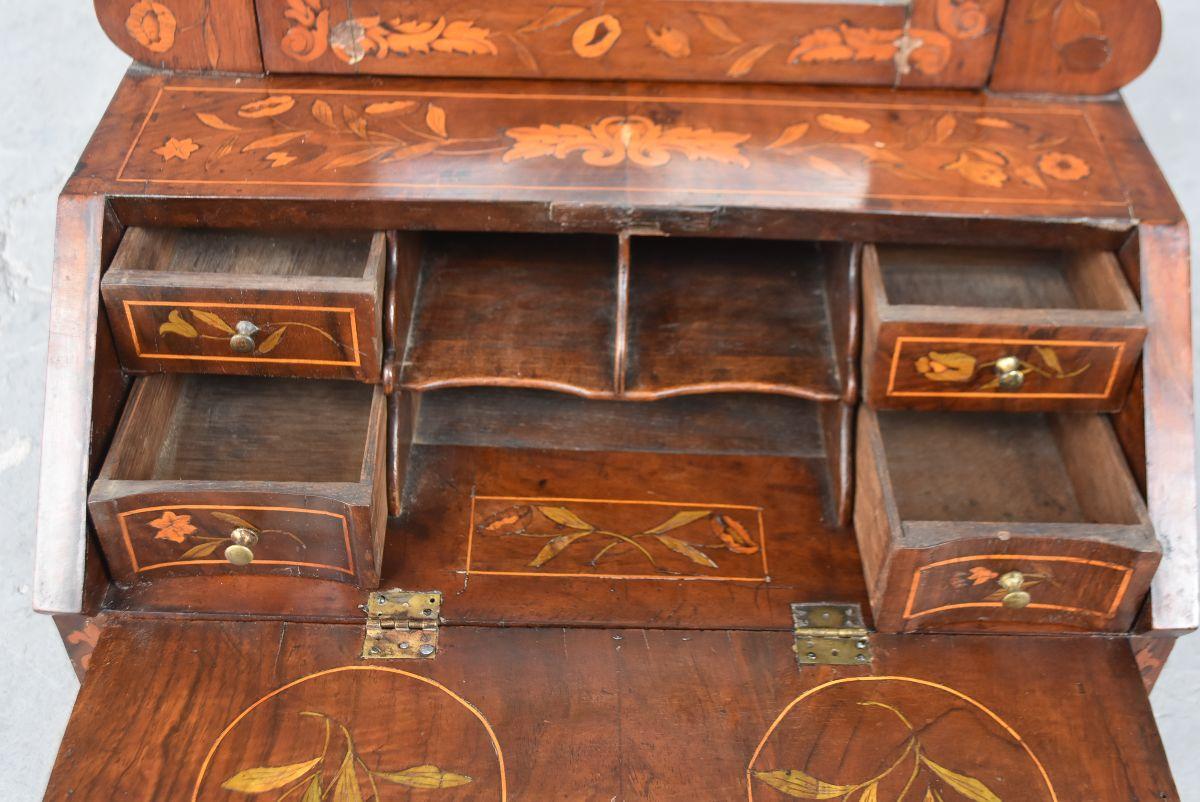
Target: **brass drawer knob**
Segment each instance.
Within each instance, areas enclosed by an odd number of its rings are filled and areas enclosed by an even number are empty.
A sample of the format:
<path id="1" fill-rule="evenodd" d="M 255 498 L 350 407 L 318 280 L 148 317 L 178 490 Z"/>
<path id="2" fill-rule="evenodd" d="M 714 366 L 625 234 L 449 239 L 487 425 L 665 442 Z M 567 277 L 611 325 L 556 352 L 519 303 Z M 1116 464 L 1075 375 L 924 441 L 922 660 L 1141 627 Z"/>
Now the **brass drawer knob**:
<path id="1" fill-rule="evenodd" d="M 234 542 L 225 549 L 224 553 L 228 562 L 236 566 L 242 566 L 250 564 L 255 557 L 251 548 L 259 542 L 259 535 L 256 531 L 242 527 L 233 530 L 229 538 Z"/>
<path id="2" fill-rule="evenodd" d="M 254 337 L 259 332 L 259 328 L 253 323 L 249 321 L 243 320 L 237 322 L 235 328 L 236 332 L 230 337 L 229 344 L 232 351 L 239 353 L 250 353 L 255 349 L 256 345 Z"/>
<path id="3" fill-rule="evenodd" d="M 995 362 L 995 370 L 998 376 L 998 385 L 1000 389 L 1007 391 L 1014 391 L 1022 388 L 1025 378 L 1025 374 L 1022 370 L 1021 362 L 1016 356 L 1005 356 Z"/>
<path id="4" fill-rule="evenodd" d="M 1005 592 L 1001 601 L 1004 606 L 1011 609 L 1021 609 L 1029 605 L 1031 601 L 1031 596 L 1025 589 L 1025 576 L 1019 571 L 1010 571 L 999 578 L 998 583 Z"/>

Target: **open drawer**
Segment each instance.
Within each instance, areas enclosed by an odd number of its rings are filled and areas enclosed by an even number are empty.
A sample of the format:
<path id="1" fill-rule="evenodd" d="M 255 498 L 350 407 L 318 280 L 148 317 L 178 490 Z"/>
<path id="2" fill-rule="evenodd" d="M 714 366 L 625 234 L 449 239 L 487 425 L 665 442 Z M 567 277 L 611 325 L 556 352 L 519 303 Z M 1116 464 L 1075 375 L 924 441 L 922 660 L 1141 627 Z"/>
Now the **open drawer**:
<path id="1" fill-rule="evenodd" d="M 102 292 L 122 365 L 133 372 L 190 372 L 379 380 L 382 354 L 382 300 L 386 259 L 384 233 L 256 233 L 234 231 L 131 228 L 126 232 L 102 283 Z"/>
<path id="2" fill-rule="evenodd" d="M 1095 414 L 1058 414 L 875 412 L 863 406 L 859 413 L 855 526 L 877 627 L 883 631 L 942 630 L 1033 631 L 1127 631 L 1142 601 L 1161 555 L 1144 505 L 1107 420 Z"/>
<path id="3" fill-rule="evenodd" d="M 891 246 L 866 246 L 862 271 L 866 323 L 863 372 L 867 400 L 876 408 L 897 408 L 1038 411 L 1064 410 L 1115 411 L 1121 407 L 1145 338 L 1145 321 L 1114 255 L 1107 252 L 1069 252 L 1005 249 Z"/>
<path id="4" fill-rule="evenodd" d="M 384 463 L 385 397 L 381 389 L 356 383 L 189 375 L 155 375 L 138 379 L 100 474 L 89 495 L 89 509 L 113 579 L 124 584 L 151 575 L 274 574 L 332 579 L 372 588 L 378 583 L 380 558 L 386 527 Z"/>

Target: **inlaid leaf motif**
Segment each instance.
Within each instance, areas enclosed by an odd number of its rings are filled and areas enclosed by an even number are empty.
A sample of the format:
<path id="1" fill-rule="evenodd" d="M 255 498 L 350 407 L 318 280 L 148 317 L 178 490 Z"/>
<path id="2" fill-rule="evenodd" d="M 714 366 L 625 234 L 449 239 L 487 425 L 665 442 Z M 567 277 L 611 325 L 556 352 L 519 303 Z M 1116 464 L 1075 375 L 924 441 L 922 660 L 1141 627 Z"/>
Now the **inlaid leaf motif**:
<path id="1" fill-rule="evenodd" d="M 333 802 L 363 802 L 357 774 L 355 767 L 353 750 L 348 748 L 346 755 L 339 769 L 334 786 L 332 798 Z"/>
<path id="2" fill-rule="evenodd" d="M 198 112 L 196 115 L 197 119 L 206 126 L 219 130 L 230 131 L 237 131 L 241 130 L 239 127 L 226 122 L 219 115 L 206 112 Z"/>
<path id="3" fill-rule="evenodd" d="M 436 104 L 430 103 L 427 110 L 426 117 L 426 124 L 434 133 L 443 138 L 447 138 L 446 117 L 446 113 L 444 109 Z"/>
<path id="4" fill-rule="evenodd" d="M 198 337 L 198 332 L 195 327 L 183 318 L 178 310 L 172 310 L 168 315 L 168 321 L 160 325 L 159 330 L 159 334 L 173 333 L 190 339 Z"/>
<path id="5" fill-rule="evenodd" d="M 1022 181 L 1028 185 L 1043 190 L 1047 189 L 1046 183 L 1035 169 L 1026 165 L 1018 166 L 1014 171 L 1015 175 Z"/>
<path id="6" fill-rule="evenodd" d="M 491 515 L 477 525 L 477 529 L 482 532 L 523 531 L 530 524 L 532 517 L 532 508 L 528 505 L 521 504 L 512 506 Z"/>
<path id="7" fill-rule="evenodd" d="M 1047 367 L 1061 375 L 1064 371 L 1058 356 L 1052 348 L 1044 346 L 1036 346 L 1035 349 Z"/>
<path id="8" fill-rule="evenodd" d="M 975 119 L 975 124 L 985 127 L 1000 129 L 1012 129 L 1015 127 L 1013 123 L 1003 119 L 991 117 L 980 117 Z"/>
<path id="9" fill-rule="evenodd" d="M 941 778 L 944 782 L 958 793 L 972 802 L 1001 802 L 1000 798 L 993 793 L 979 780 L 953 771 L 938 764 L 922 754 L 920 760 L 929 768 Z"/>
<path id="10" fill-rule="evenodd" d="M 301 802 L 322 802 L 321 785 L 320 779 L 317 775 L 310 780 Z"/>
<path id="11" fill-rule="evenodd" d="M 269 96 L 264 99 L 247 103 L 240 107 L 237 115 L 244 118 L 260 118 L 273 117 L 285 113 L 295 106 L 295 99 L 287 95 Z"/>
<path id="12" fill-rule="evenodd" d="M 800 770 L 782 770 L 780 771 L 755 771 L 754 775 L 757 779 L 791 797 L 814 800 L 829 800 L 850 793 L 854 786 L 836 785 L 824 782 Z"/>
<path id="13" fill-rule="evenodd" d="M 1004 166 L 1008 164 L 1008 159 L 1003 153 L 995 149 L 980 147 L 970 147 L 966 151 L 979 159 L 998 166 Z"/>
<path id="14" fill-rule="evenodd" d="M 233 327 L 228 324 L 217 314 L 203 310 L 193 308 L 189 310 L 194 317 L 199 321 L 218 331 L 232 335 L 236 333 Z"/>
<path id="15" fill-rule="evenodd" d="M 763 57 L 776 45 L 773 43 L 762 44 L 751 49 L 734 61 L 727 70 L 727 76 L 736 78 L 747 75 L 759 61 Z"/>
<path id="16" fill-rule="evenodd" d="M 217 69 L 220 55 L 220 51 L 219 42 L 212 19 L 211 14 L 207 14 L 204 19 L 203 32 L 203 38 L 205 46 L 205 50 L 209 65 L 213 69 Z"/>
<path id="17" fill-rule="evenodd" d="M 256 354 L 265 354 L 269 353 L 277 347 L 282 340 L 289 326 L 283 325 L 274 331 L 267 337 L 262 342 L 256 349 Z"/>
<path id="18" fill-rule="evenodd" d="M 220 540 L 215 540 L 199 544 L 187 550 L 180 555 L 178 559 L 184 561 L 194 559 L 198 559 L 209 556 L 221 545 L 226 541 Z"/>
<path id="19" fill-rule="evenodd" d="M 234 775 L 224 782 L 221 787 L 226 790 L 247 793 L 262 793 L 283 787 L 299 779 L 321 762 L 322 758 L 318 757 L 305 762 L 273 767 L 259 767 L 243 770 Z"/>
<path id="20" fill-rule="evenodd" d="M 242 518 L 226 512 L 216 511 L 212 511 L 211 516 L 217 519 L 235 526 L 249 529 L 257 531 L 258 527 Z"/>
<path id="21" fill-rule="evenodd" d="M 700 13 L 695 14 L 707 30 L 716 37 L 731 44 L 740 44 L 744 41 L 737 33 L 733 31 L 723 18 L 715 15 Z"/>
<path id="22" fill-rule="evenodd" d="M 389 153 L 395 148 L 390 145 L 373 147 L 353 152 L 330 160 L 322 169 L 329 170 L 360 165 Z"/>
<path id="23" fill-rule="evenodd" d="M 788 126 L 776 140 L 767 146 L 767 150 L 785 147 L 798 141 L 806 135 L 811 127 L 809 123 L 799 123 Z"/>
<path id="24" fill-rule="evenodd" d="M 416 105 L 416 101 L 404 100 L 398 101 L 390 101 L 373 103 L 366 106 L 365 111 L 366 115 L 386 115 L 398 113 L 412 108 Z"/>
<path id="25" fill-rule="evenodd" d="M 342 110 L 343 114 L 343 119 L 348 129 L 357 136 L 363 139 L 367 139 L 368 123 L 366 118 L 351 106 L 343 106 Z"/>
<path id="26" fill-rule="evenodd" d="M 686 557 L 698 565 L 718 569 L 718 565 L 705 554 L 693 545 L 668 535 L 660 534 L 655 536 L 657 540 L 669 549 Z"/>
<path id="27" fill-rule="evenodd" d="M 332 129 L 337 130 L 338 126 L 335 120 L 333 109 L 329 103 L 322 99 L 318 99 L 313 102 L 311 109 L 312 116 L 320 123 Z"/>
<path id="28" fill-rule="evenodd" d="M 687 525 L 693 522 L 707 517 L 711 514 L 711 510 L 691 510 L 678 512 L 662 523 L 650 529 L 646 530 L 646 534 L 658 534 L 670 531 Z"/>
<path id="29" fill-rule="evenodd" d="M 565 507 L 551 506 L 539 506 L 538 509 L 543 515 L 556 523 L 570 528 L 590 531 L 596 528 Z"/>
<path id="30" fill-rule="evenodd" d="M 433 41 L 431 45 L 433 50 L 440 52 L 461 54 L 466 55 L 493 54 L 498 52 L 495 44 L 490 41 L 490 29 L 477 27 L 469 20 L 457 20 L 449 23 L 443 31 L 441 37 Z"/>
<path id="31" fill-rule="evenodd" d="M 834 132 L 848 134 L 860 134 L 869 131 L 872 127 L 869 121 L 858 118 L 832 114 L 819 114 L 816 120 L 821 127 Z"/>
<path id="32" fill-rule="evenodd" d="M 935 144 L 941 144 L 947 141 L 957 128 L 957 119 L 955 115 L 951 114 L 945 114 L 939 118 L 935 126 L 933 140 Z"/>
<path id="33" fill-rule="evenodd" d="M 408 160 L 428 154 L 436 150 L 442 146 L 443 142 L 433 141 L 426 141 L 409 146 L 397 149 L 390 153 L 383 161 L 383 163 L 388 163 Z"/>
<path id="34" fill-rule="evenodd" d="M 257 139 L 243 147 L 241 152 L 245 153 L 261 149 L 269 149 L 276 148 L 293 140 L 308 134 L 308 131 L 290 131 Z"/>
<path id="35" fill-rule="evenodd" d="M 472 777 L 443 770 L 434 765 L 421 765 L 395 772 L 376 772 L 374 776 L 387 781 L 408 787 L 422 789 L 438 789 L 459 787 L 473 782 Z"/>
<path id="36" fill-rule="evenodd" d="M 862 792 L 859 798 L 859 802 L 878 802 L 878 783 L 870 783 Z"/>
<path id="37" fill-rule="evenodd" d="M 556 27 L 567 22 L 583 13 L 584 9 L 579 7 L 563 6 L 554 6 L 538 18 L 517 30 L 521 33 L 532 33 Z"/>
<path id="38" fill-rule="evenodd" d="M 842 167 L 828 159 L 815 154 L 808 156 L 808 163 L 820 172 L 826 175 L 837 178 L 843 178 L 848 177 L 848 174 Z"/>
<path id="39" fill-rule="evenodd" d="M 574 542 L 593 533 L 594 530 L 588 529 L 587 530 L 574 532 L 555 537 L 546 543 L 533 560 L 529 563 L 529 567 L 539 567 L 554 558 Z"/>

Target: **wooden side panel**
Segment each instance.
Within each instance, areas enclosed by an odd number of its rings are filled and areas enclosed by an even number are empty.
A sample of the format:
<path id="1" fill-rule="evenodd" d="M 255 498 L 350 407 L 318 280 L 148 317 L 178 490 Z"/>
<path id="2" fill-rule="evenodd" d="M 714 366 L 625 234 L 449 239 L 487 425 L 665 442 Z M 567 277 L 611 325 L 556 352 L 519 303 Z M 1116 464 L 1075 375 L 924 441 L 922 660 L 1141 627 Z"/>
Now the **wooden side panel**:
<path id="1" fill-rule="evenodd" d="M 1102 94 L 1116 90 L 1129 83 L 1148 67 L 1158 50 L 1162 26 L 1161 12 L 1155 0 L 1009 0 L 1002 38 L 1000 42 L 990 89 L 1006 92 L 1051 92 L 1063 94 Z"/>
<path id="2" fill-rule="evenodd" d="M 261 0 L 258 4 L 265 64 L 272 72 L 299 72 L 656 80 L 751 81 L 839 84 L 977 87 L 986 82 L 1003 13 L 1004 0 L 917 0 L 911 13 L 907 2 L 755 2 L 751 0 L 704 2 L 609 0 L 588 6 L 525 0 L 482 8 L 463 2 L 400 2 L 396 0 Z"/>
<path id="3" fill-rule="evenodd" d="M 443 781 L 412 799 L 783 800 L 778 789 L 804 775 L 844 787 L 876 783 L 880 799 L 896 799 L 905 785 L 950 799 L 958 788 L 976 788 L 976 797 L 1027 802 L 1178 800 L 1132 654 L 1122 640 L 988 637 L 874 637 L 872 666 L 797 669 L 790 634 L 708 631 L 443 628 L 438 656 L 432 661 L 360 661 L 362 628 L 268 623 L 127 621 L 112 624 L 103 636 L 65 737 L 45 799 L 230 800 L 245 796 L 222 788 L 266 785 L 261 767 L 281 767 L 274 792 L 338 784 L 344 798 L 408 799 L 403 777 L 422 771 Z"/>
<path id="4" fill-rule="evenodd" d="M 151 67 L 184 70 L 210 70 L 228 72 L 262 72 L 262 61 L 253 0 L 98 0 L 94 0 L 96 14 L 103 29 L 116 46 L 138 61 Z"/>

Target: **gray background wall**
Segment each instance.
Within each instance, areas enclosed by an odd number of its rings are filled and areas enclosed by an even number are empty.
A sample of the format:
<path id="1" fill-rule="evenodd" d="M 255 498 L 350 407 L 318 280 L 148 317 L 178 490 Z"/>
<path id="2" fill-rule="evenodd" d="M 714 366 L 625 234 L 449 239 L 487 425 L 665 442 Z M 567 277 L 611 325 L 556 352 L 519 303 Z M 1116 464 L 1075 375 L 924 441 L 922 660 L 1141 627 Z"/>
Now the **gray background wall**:
<path id="1" fill-rule="evenodd" d="M 0 673 L 0 801 L 39 800 L 78 687 L 50 619 L 30 612 L 30 593 L 55 199 L 129 62 L 103 35 L 86 0 L 0 0 L 0 255 L 0 532 L 0 621 L 4 631 Z M 1192 221 L 1200 221 L 1200 45 L 1200 4 L 1193 0 L 1161 0 L 1168 21 L 1163 47 L 1153 67 L 1126 91 L 1128 102 Z M 1200 660 L 1200 634 L 1181 642 L 1152 698 L 1184 802 L 1200 802 Z"/>

